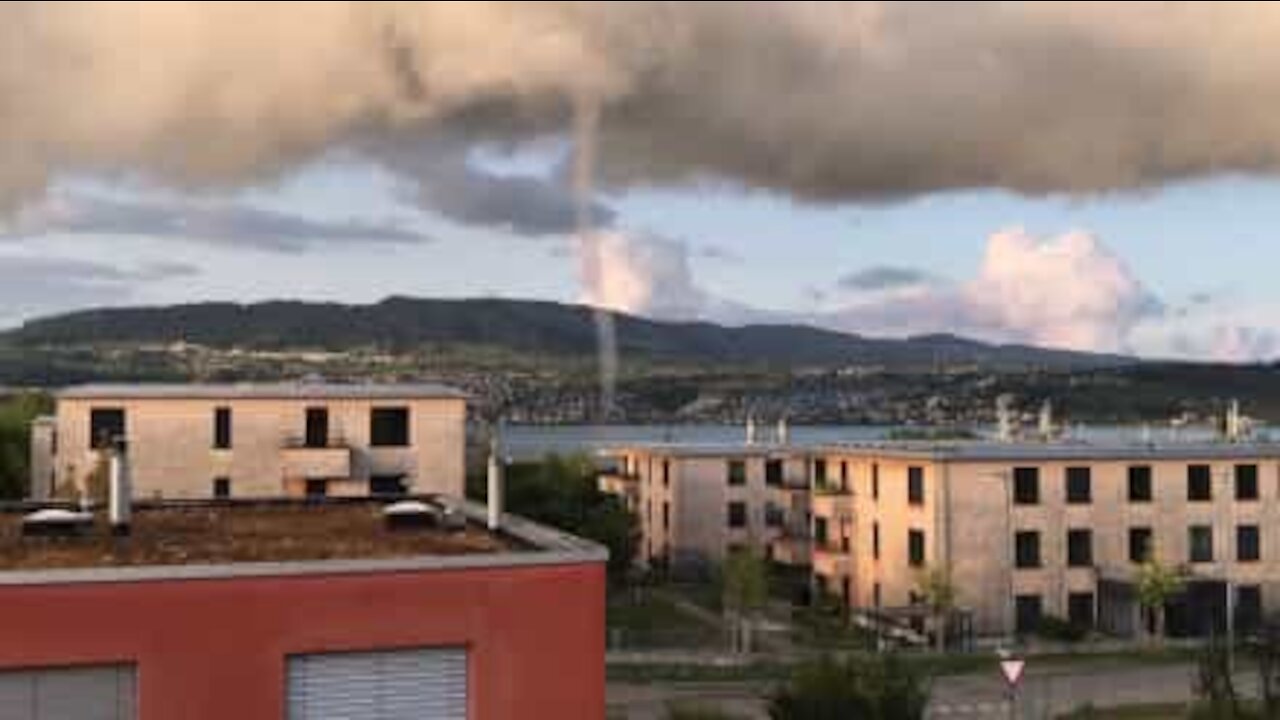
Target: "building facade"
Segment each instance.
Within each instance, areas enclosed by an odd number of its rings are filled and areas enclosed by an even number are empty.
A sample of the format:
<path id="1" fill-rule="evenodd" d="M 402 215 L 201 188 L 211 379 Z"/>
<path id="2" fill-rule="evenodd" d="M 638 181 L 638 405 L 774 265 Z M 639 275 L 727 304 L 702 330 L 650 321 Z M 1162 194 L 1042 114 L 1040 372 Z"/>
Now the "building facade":
<path id="1" fill-rule="evenodd" d="M 423 543 L 440 551 L 382 554 L 394 536 L 353 529 L 364 541 L 324 549 L 331 559 L 295 559 L 241 563 L 216 560 L 212 553 L 237 541 L 217 534 L 216 527 L 253 528 L 250 551 L 270 557 L 263 544 L 264 519 L 237 525 L 236 514 L 251 510 L 234 501 L 195 513 L 189 503 L 176 510 L 139 509 L 132 537 L 27 539 L 6 532 L 0 570 L 0 601 L 8 610 L 0 619 L 0 706 L 6 719 L 93 718 L 97 720 L 145 720 L 250 718 L 400 720 L 422 717 L 497 720 L 533 717 L 597 720 L 604 718 L 604 548 L 509 517 L 501 536 L 520 545 L 518 550 L 463 551 L 448 545 L 456 541 L 436 530 L 421 530 Z M 157 533 L 181 525 L 191 531 L 167 540 L 184 548 L 199 565 L 134 564 L 148 552 L 149 522 Z M 330 506 L 301 503 L 288 528 L 322 520 Z M 84 565 L 42 568 L 46 549 L 56 545 L 57 564 L 83 549 Z M 119 551 L 123 543 L 139 544 L 127 560 L 98 561 Z M 196 518 L 189 527 L 175 513 Z M 359 509 L 344 503 L 344 514 Z"/>
<path id="2" fill-rule="evenodd" d="M 1100 445 L 1060 442 L 899 442 L 770 449 L 770 455 L 786 457 L 789 481 L 776 491 L 786 533 L 758 535 L 776 561 L 810 563 L 815 590 L 853 610 L 877 613 L 922 606 L 928 573 L 939 573 L 955 590 L 957 604 L 975 634 L 991 636 L 1031 632 L 1046 615 L 1123 636 L 1139 634 L 1148 620 L 1140 610 L 1135 592 L 1138 569 L 1148 557 L 1183 574 L 1185 590 L 1166 609 L 1171 634 L 1201 634 L 1234 623 L 1251 624 L 1266 612 L 1280 610 L 1280 458 L 1280 445 L 1251 442 L 1172 443 L 1163 445 Z M 635 489 L 646 539 L 675 557 L 686 550 L 680 543 L 694 540 L 698 551 L 721 556 L 735 540 L 723 506 L 733 491 L 727 479 L 736 463 L 750 462 L 758 451 L 747 447 L 694 449 L 668 446 L 633 451 L 633 479 L 622 487 Z M 662 534 L 648 518 L 649 467 L 699 467 L 699 474 L 673 473 L 667 495 L 682 501 L 671 510 L 704 525 L 696 535 Z M 808 547 L 796 543 L 794 531 L 808 528 Z M 678 486 L 685 481 L 701 486 L 695 490 Z"/>
<path id="3" fill-rule="evenodd" d="M 458 390 L 438 385 L 347 385 L 306 383 L 258 385 L 86 385 L 57 392 L 56 416 L 33 426 L 33 450 L 48 455 L 33 456 L 32 497 L 84 492 L 95 472 L 102 472 L 103 448 L 119 441 L 126 444 L 135 498 L 181 498 L 429 493 L 463 496 L 466 399 Z"/>

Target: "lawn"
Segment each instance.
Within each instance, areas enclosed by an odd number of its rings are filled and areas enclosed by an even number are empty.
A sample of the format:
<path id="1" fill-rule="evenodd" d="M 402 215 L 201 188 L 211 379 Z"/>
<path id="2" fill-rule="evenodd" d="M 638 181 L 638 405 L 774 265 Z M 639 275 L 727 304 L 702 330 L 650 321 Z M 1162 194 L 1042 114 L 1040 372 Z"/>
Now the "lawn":
<path id="1" fill-rule="evenodd" d="M 615 649 L 689 648 L 722 648 L 725 644 L 725 638 L 722 630 L 683 610 L 669 599 L 659 594 L 641 590 L 635 597 L 630 593 L 622 593 L 610 598 L 607 608 L 607 625 L 611 647 Z"/>

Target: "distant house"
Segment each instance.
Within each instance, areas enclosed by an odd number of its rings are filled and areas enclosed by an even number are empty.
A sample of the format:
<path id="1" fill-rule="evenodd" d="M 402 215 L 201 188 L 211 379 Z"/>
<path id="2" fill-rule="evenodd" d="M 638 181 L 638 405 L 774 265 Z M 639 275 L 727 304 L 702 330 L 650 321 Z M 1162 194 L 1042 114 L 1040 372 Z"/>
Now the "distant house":
<path id="1" fill-rule="evenodd" d="M 463 496 L 466 396 L 459 390 L 436 384 L 362 384 L 286 383 L 282 384 L 179 384 L 84 385 L 59 391 L 55 415 L 33 424 L 31 495 L 36 498 L 83 492 L 94 472 L 100 468 L 106 447 L 125 446 L 135 498 L 173 498 L 394 495 L 406 492 Z"/>

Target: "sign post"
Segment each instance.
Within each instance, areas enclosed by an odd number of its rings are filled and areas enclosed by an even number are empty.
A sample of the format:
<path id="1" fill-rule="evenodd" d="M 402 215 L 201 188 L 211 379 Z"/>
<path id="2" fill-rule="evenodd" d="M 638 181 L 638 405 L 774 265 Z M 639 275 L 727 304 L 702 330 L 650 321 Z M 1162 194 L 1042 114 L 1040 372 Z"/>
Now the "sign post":
<path id="1" fill-rule="evenodd" d="M 1017 716 L 1017 690 L 1025 668 L 1025 660 L 1015 656 L 1003 648 L 998 651 L 1000 659 L 999 665 L 1001 673 L 1006 682 L 1006 687 L 1008 699 L 1009 716 L 1010 720 L 1014 720 Z"/>

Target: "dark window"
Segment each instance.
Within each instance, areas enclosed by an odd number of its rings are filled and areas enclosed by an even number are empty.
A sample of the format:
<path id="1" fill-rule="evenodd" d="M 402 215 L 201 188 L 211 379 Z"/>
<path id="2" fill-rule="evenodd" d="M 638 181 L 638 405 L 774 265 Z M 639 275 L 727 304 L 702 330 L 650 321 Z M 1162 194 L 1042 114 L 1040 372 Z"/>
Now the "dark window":
<path id="1" fill-rule="evenodd" d="M 1187 501 L 1210 501 L 1212 496 L 1210 465 L 1189 465 L 1187 469 Z"/>
<path id="2" fill-rule="evenodd" d="M 882 590 L 879 582 L 875 582 L 873 585 L 873 606 L 877 608 L 881 607 L 882 603 Z"/>
<path id="3" fill-rule="evenodd" d="M 1018 467 L 1013 470 L 1014 486 L 1014 503 L 1021 505 L 1033 505 L 1039 503 L 1039 469 L 1035 467 Z"/>
<path id="4" fill-rule="evenodd" d="M 1208 526 L 1190 526 L 1188 531 L 1189 561 L 1193 563 L 1204 563 L 1213 562 L 1213 541 L 1212 528 Z"/>
<path id="5" fill-rule="evenodd" d="M 1091 502 L 1091 472 L 1089 467 L 1067 467 L 1066 472 L 1066 501 L 1071 504 L 1085 504 Z"/>
<path id="6" fill-rule="evenodd" d="M 1040 551 L 1040 533 L 1036 531 L 1020 531 L 1015 533 L 1015 567 L 1022 569 L 1038 568 L 1041 564 Z"/>
<path id="7" fill-rule="evenodd" d="M 213 480 L 213 498 L 224 499 L 231 497 L 231 482 L 229 477 L 218 477 Z"/>
<path id="8" fill-rule="evenodd" d="M 305 492 L 306 497 L 312 499 L 319 499 L 327 496 L 327 480 L 323 479 L 309 479 L 306 481 Z"/>
<path id="9" fill-rule="evenodd" d="M 873 559 L 880 560 L 880 527 L 878 522 L 872 522 L 872 549 Z"/>
<path id="10" fill-rule="evenodd" d="M 1252 633 L 1259 628 L 1263 616 L 1261 587 L 1257 585 L 1241 585 L 1237 587 L 1236 608 L 1236 631 L 1245 634 Z"/>
<path id="11" fill-rule="evenodd" d="M 1129 557 L 1131 562 L 1138 563 L 1146 562 L 1150 558 L 1152 551 L 1152 530 L 1148 527 L 1135 527 L 1129 529 Z"/>
<path id="12" fill-rule="evenodd" d="M 670 461 L 665 458 L 662 462 L 662 483 L 664 488 L 669 487 L 670 481 Z"/>
<path id="13" fill-rule="evenodd" d="M 1068 619 L 1070 623 L 1078 627 L 1087 628 L 1092 628 L 1094 624 L 1094 611 L 1095 601 L 1093 593 L 1068 593 Z"/>
<path id="14" fill-rule="evenodd" d="M 825 459 L 815 459 L 813 462 L 813 470 L 814 484 L 820 487 L 826 485 L 827 479 L 827 464 Z"/>
<path id="15" fill-rule="evenodd" d="M 826 517 L 816 517 L 814 520 L 814 538 L 815 544 L 821 547 L 826 547 L 828 540 L 828 522 Z"/>
<path id="16" fill-rule="evenodd" d="M 328 412 L 327 408 L 307 408 L 305 415 L 305 445 L 309 448 L 320 448 L 327 447 L 329 431 Z"/>
<path id="17" fill-rule="evenodd" d="M 766 461 L 765 466 L 765 481 L 767 486 L 781 486 L 783 483 L 783 461 L 779 459 L 771 459 Z"/>
<path id="18" fill-rule="evenodd" d="M 1021 634 L 1029 634 L 1037 631 L 1042 617 L 1042 598 L 1038 595 L 1017 595 L 1015 599 L 1016 613 L 1016 633 Z"/>
<path id="19" fill-rule="evenodd" d="M 1252 501 L 1259 499 L 1258 480 L 1258 466 L 1254 464 L 1235 465 L 1235 495 L 1237 501 Z"/>
<path id="20" fill-rule="evenodd" d="M 124 439 L 125 435 L 125 411 L 120 408 L 95 408 L 90 411 L 90 433 L 89 437 L 90 449 L 96 449 L 110 446 Z"/>
<path id="21" fill-rule="evenodd" d="M 731 528 L 742 528 L 746 526 L 747 522 L 747 511 L 745 503 L 741 502 L 730 502 L 728 505 L 728 526 Z"/>
<path id="22" fill-rule="evenodd" d="M 908 503 L 914 505 L 922 505 L 924 502 L 925 489 L 924 480 L 924 472 L 922 467 L 914 466 L 908 466 Z"/>
<path id="23" fill-rule="evenodd" d="M 841 551 L 845 554 L 851 553 L 851 542 L 850 538 L 846 535 L 841 537 Z"/>
<path id="24" fill-rule="evenodd" d="M 908 539 L 908 555 L 909 565 L 913 567 L 923 567 L 926 561 L 925 544 L 925 535 L 923 530 L 909 530 Z"/>
<path id="25" fill-rule="evenodd" d="M 842 490 L 847 490 L 849 477 L 848 470 L 848 461 L 842 460 L 840 464 L 840 481 Z"/>
<path id="26" fill-rule="evenodd" d="M 1067 562 L 1070 567 L 1087 567 L 1093 565 L 1093 541 L 1091 529 L 1070 529 L 1067 534 Z"/>
<path id="27" fill-rule="evenodd" d="M 1255 562 L 1260 560 L 1260 533 L 1258 525 L 1239 525 L 1236 530 L 1237 554 L 1237 562 Z"/>
<path id="28" fill-rule="evenodd" d="M 1150 502 L 1153 496 L 1152 489 L 1152 471 L 1150 466 L 1129 466 L 1128 471 L 1128 502 Z"/>
<path id="29" fill-rule="evenodd" d="M 399 474 L 393 474 L 391 475 L 374 475 L 370 477 L 369 490 L 371 495 L 378 496 L 396 496 L 404 494 L 406 491 L 404 476 Z"/>
<path id="30" fill-rule="evenodd" d="M 871 482 L 872 496 L 873 500 L 879 500 L 879 468 L 878 463 L 873 463 L 871 467 Z"/>
<path id="31" fill-rule="evenodd" d="M 669 530 L 670 524 L 670 505 L 668 501 L 664 501 L 662 514 L 664 531 Z M 766 519 L 768 519 L 768 515 L 766 515 Z"/>
<path id="32" fill-rule="evenodd" d="M 370 416 L 370 445 L 376 447 L 404 447 L 409 445 L 409 410 L 404 407 L 392 407 L 390 408 L 372 408 Z"/>
<path id="33" fill-rule="evenodd" d="M 214 412 L 214 432 L 213 447 L 216 449 L 230 449 L 232 446 L 232 416 L 231 409 L 227 407 L 217 407 Z"/>
<path id="34" fill-rule="evenodd" d="M 734 486 L 739 486 L 746 484 L 746 468 L 745 461 L 741 460 L 729 460 L 727 464 L 727 484 Z"/>
<path id="35" fill-rule="evenodd" d="M 782 508 L 770 502 L 766 505 L 765 512 L 765 518 L 766 526 L 771 527 L 782 527 L 785 523 L 785 514 Z"/>

